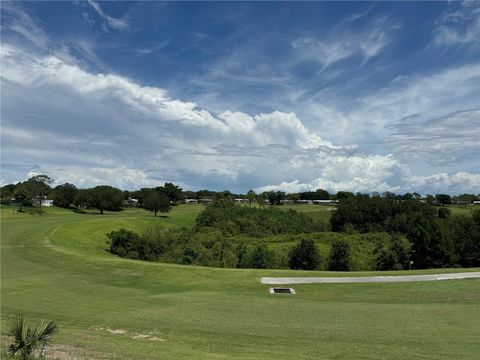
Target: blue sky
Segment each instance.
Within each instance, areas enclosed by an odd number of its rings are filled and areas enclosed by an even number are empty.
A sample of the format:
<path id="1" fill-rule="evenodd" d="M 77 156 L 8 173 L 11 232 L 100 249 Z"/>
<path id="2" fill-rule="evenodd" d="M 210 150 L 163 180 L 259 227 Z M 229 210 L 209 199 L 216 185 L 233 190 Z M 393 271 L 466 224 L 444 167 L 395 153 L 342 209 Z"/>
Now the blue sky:
<path id="1" fill-rule="evenodd" d="M 1 2 L 2 183 L 21 181 L 36 173 L 47 173 L 58 183 L 71 182 L 82 188 L 106 183 L 127 189 L 158 185 L 170 180 L 190 190 L 205 188 L 236 191 L 280 189 L 289 192 L 316 189 L 360 191 L 480 193 L 480 2 L 463 2 L 103 2 Z"/>

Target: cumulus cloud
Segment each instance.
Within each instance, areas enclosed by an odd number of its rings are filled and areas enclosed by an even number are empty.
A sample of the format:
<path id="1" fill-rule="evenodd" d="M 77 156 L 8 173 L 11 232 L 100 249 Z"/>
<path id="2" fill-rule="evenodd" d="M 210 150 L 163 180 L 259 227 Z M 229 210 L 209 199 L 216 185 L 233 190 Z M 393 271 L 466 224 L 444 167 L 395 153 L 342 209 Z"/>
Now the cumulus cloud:
<path id="1" fill-rule="evenodd" d="M 478 194 L 480 187 L 480 174 L 469 173 L 465 172 L 459 172 L 454 174 L 442 173 L 426 176 L 409 176 L 399 179 L 400 183 L 395 186 L 386 182 L 382 182 L 381 178 L 374 176 L 373 178 L 363 177 L 356 177 L 338 182 L 336 182 L 323 178 L 318 178 L 307 183 L 303 183 L 298 180 L 287 182 L 281 182 L 280 184 L 263 186 L 255 189 L 260 192 L 267 191 L 282 191 L 289 193 L 307 191 L 313 191 L 317 189 L 325 189 L 331 192 L 345 191 L 369 193 L 374 191 L 381 192 L 389 191 L 392 192 L 419 192 L 424 194 L 431 193 L 443 193 L 447 192 L 452 194 L 467 193 L 471 193 Z M 373 183 L 368 181 L 373 179 Z"/>
<path id="2" fill-rule="evenodd" d="M 88 73 L 74 64 L 69 64 L 54 56 L 30 55 L 12 46 L 5 45 L 2 53 L 3 73 L 2 84 L 6 106 L 2 133 L 5 158 L 21 159 L 26 163 L 51 164 L 42 165 L 42 169 L 57 169 L 56 164 L 70 168 L 72 164 L 81 164 L 91 169 L 112 168 L 119 163 L 125 163 L 124 168 L 135 170 L 140 163 L 143 168 L 155 169 L 148 174 L 153 177 L 178 173 L 216 176 L 221 175 L 233 180 L 246 171 L 251 171 L 257 158 L 294 157 L 311 156 L 310 151 L 343 151 L 339 147 L 308 131 L 295 114 L 276 112 L 252 116 L 237 112 L 224 112 L 217 117 L 194 103 L 171 98 L 165 90 L 152 87 L 145 87 L 120 76 Z"/>
<path id="3" fill-rule="evenodd" d="M 467 192 L 478 184 L 478 174 L 463 173 L 416 176 L 396 156 L 364 153 L 358 146 L 340 146 L 308 128 L 296 114 L 277 111 L 253 115 L 236 111 L 225 111 L 217 115 L 193 102 L 172 98 L 167 90 L 156 87 L 144 86 L 122 76 L 90 72 L 57 56 L 24 51 L 12 45 L 2 44 L 2 163 L 10 165 L 3 167 L 2 176 L 6 173 L 13 174 L 1 181 L 24 180 L 19 174 L 34 170 L 48 174 L 58 182 L 72 182 L 80 186 L 92 186 L 104 183 L 130 189 L 145 186 L 155 186 L 166 181 L 173 181 L 187 188 L 197 189 L 201 187 L 224 188 L 241 191 L 254 187 L 260 190 L 279 188 L 288 191 L 323 188 L 333 191 L 343 190 L 360 191 L 401 191 L 416 186 L 423 189 L 432 188 L 436 183 Z M 409 122 L 393 125 L 400 136 Z M 383 101 L 390 106 L 396 100 L 386 96 Z M 376 106 L 385 106 L 372 100 L 372 117 Z M 265 184 L 276 184 L 285 181 L 279 185 L 261 187 Z M 431 132 L 437 134 L 433 122 Z M 448 128 L 448 120 L 442 120 Z"/>

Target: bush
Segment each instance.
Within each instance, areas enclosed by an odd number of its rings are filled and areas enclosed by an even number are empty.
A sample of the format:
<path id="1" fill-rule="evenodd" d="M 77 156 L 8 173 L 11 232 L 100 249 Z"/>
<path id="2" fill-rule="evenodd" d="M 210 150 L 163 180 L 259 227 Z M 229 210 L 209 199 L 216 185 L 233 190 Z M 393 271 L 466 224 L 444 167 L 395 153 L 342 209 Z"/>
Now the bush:
<path id="1" fill-rule="evenodd" d="M 451 214 L 451 210 L 446 207 L 440 207 L 438 210 L 438 217 L 441 219 L 446 219 L 450 218 Z"/>
<path id="2" fill-rule="evenodd" d="M 292 248 L 289 254 L 289 267 L 293 269 L 314 270 L 320 266 L 320 252 L 311 239 L 302 239 L 297 245 Z"/>
<path id="3" fill-rule="evenodd" d="M 272 251 L 267 248 L 266 244 L 260 244 L 255 247 L 252 252 L 250 262 L 250 268 L 260 269 L 265 268 L 271 268 L 274 263 L 274 255 Z"/>
<path id="4" fill-rule="evenodd" d="M 138 249 L 138 244 L 140 240 L 140 236 L 136 233 L 122 228 L 122 229 L 108 233 L 107 236 L 110 240 L 110 252 L 118 255 L 124 258 L 132 250 Z"/>
<path id="5" fill-rule="evenodd" d="M 411 253 L 411 245 L 405 237 L 400 235 L 395 235 L 381 234 L 382 236 L 376 239 L 375 244 L 374 252 L 377 270 L 397 270 L 408 269 Z"/>
<path id="6" fill-rule="evenodd" d="M 332 244 L 330 255 L 329 266 L 329 270 L 334 271 L 347 271 L 351 270 L 350 245 L 346 241 L 342 240 L 336 240 Z"/>

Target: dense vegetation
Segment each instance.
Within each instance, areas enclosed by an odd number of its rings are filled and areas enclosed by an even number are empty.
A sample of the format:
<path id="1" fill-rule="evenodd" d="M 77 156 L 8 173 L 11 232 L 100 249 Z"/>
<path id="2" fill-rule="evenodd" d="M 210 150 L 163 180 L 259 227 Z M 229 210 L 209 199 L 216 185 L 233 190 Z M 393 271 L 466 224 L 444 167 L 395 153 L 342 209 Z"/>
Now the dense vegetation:
<path id="1" fill-rule="evenodd" d="M 269 295 L 268 286 L 260 283 L 258 278 L 266 276 L 343 276 L 406 275 L 402 272 L 339 273 L 319 272 L 302 273 L 292 270 L 223 269 L 207 267 L 179 266 L 164 263 L 129 260 L 115 256 L 105 251 L 105 234 L 123 227 L 143 235 L 146 228 L 156 225 L 165 228 L 192 228 L 196 217 L 204 205 L 177 205 L 165 216 L 155 218 L 152 213 L 136 207 L 101 215 L 95 210 L 80 212 L 55 207 L 45 208 L 43 215 L 15 212 L 16 207 L 1 206 L 1 271 L 2 321 L 6 322 L 17 314 L 22 314 L 34 324 L 46 319 L 55 321 L 61 328 L 48 349 L 47 358 L 60 359 L 181 359 L 208 360 L 213 358 L 236 359 L 290 359 L 295 348 L 295 358 L 304 359 L 320 356 L 324 359 L 381 359 L 387 357 L 392 360 L 416 358 L 431 359 L 476 359 L 478 355 L 478 318 L 480 303 L 480 280 L 375 284 L 350 284 L 294 285 L 296 295 Z M 350 244 L 352 270 L 364 267 L 360 262 L 371 242 L 373 234 L 348 234 L 340 232 L 322 232 L 303 235 L 279 235 L 268 237 L 267 249 L 278 251 L 284 248 L 286 253 L 303 238 L 312 239 L 321 253 L 321 270 L 328 266 L 329 244 L 336 239 L 345 238 Z M 436 269 L 432 270 L 415 270 L 408 274 L 425 274 L 480 270 Z M 326 207 L 295 205 L 299 212 L 325 211 L 330 214 Z M 3 336 L 0 357 L 7 359 L 6 348 L 14 339 Z M 449 207 L 453 214 L 471 210 Z M 262 238 L 248 238 L 253 247 Z"/>
<path id="2" fill-rule="evenodd" d="M 424 268 L 457 266 L 470 267 L 480 265 L 480 211 L 473 212 L 471 216 L 452 214 L 448 205 L 453 203 L 466 205 L 479 198 L 474 194 L 464 194 L 453 197 L 447 194 L 427 195 L 423 197 L 418 193 L 395 194 L 387 192 L 381 194 L 355 194 L 341 191 L 333 195 L 322 189 L 292 194 L 275 191 L 266 192 L 257 195 L 252 189 L 245 194 L 233 194 L 227 190 L 219 192 L 201 190 L 196 192 L 185 191 L 170 182 L 156 188 L 144 188 L 134 191 L 125 191 L 106 185 L 97 186 L 89 189 L 77 189 L 75 185 L 67 183 L 51 188 L 52 179 L 45 175 L 37 175 L 23 182 L 1 187 L 1 202 L 18 204 L 20 212 L 24 206 L 41 210 L 42 200 L 51 199 L 55 206 L 68 208 L 74 206 L 79 213 L 96 208 L 102 215 L 104 211 L 118 211 L 130 206 L 139 206 L 156 214 L 167 212 L 185 198 L 196 199 L 207 204 L 212 202 L 197 218 L 193 229 L 174 230 L 152 229 L 144 234 L 110 234 L 112 245 L 111 251 L 119 256 L 137 259 L 213 266 L 234 267 L 352 270 Z M 304 202 L 335 201 L 337 206 L 328 223 L 289 209 L 281 212 L 282 205 L 297 202 Z M 329 239 L 329 230 L 339 234 L 333 243 Z M 246 202 L 249 206 L 235 206 L 233 201 Z"/>
<path id="3" fill-rule="evenodd" d="M 223 202 L 218 202 L 206 207 L 198 216 L 192 229 L 164 229 L 158 226 L 149 228 L 141 235 L 125 229 L 114 231 L 108 234 L 111 252 L 120 256 L 135 259 L 220 267 L 255 268 L 284 268 L 312 270 L 317 269 L 345 271 L 349 270 L 398 269 L 406 269 L 410 267 L 411 246 L 405 237 L 397 234 L 379 233 L 356 234 L 334 233 L 323 231 L 326 225 L 294 210 L 283 211 L 273 208 L 263 209 L 246 207 Z M 339 244 L 343 246 L 343 251 L 337 251 Z"/>
<path id="4" fill-rule="evenodd" d="M 457 266 L 471 267 L 480 265 L 480 210 L 474 211 L 471 217 L 460 215 L 451 216 L 448 209 L 441 207 L 437 209 L 429 204 L 414 200 L 398 200 L 392 197 L 371 197 L 359 194 L 350 196 L 340 201 L 337 210 L 333 212 L 330 222 L 333 231 L 357 231 L 362 233 L 373 232 L 386 232 L 392 234 L 402 234 L 412 243 L 412 259 L 416 268 L 446 267 Z"/>
<path id="5" fill-rule="evenodd" d="M 271 235 L 286 234 L 293 234 L 310 233 L 325 230 L 325 225 L 303 214 L 291 209 L 284 211 L 274 208 L 250 208 L 241 206 L 237 206 L 229 202 L 220 201 L 209 206 L 198 216 L 195 226 L 195 230 L 198 231 L 206 227 L 211 227 L 219 230 L 226 235 L 243 235 L 255 237 L 262 237 Z"/>

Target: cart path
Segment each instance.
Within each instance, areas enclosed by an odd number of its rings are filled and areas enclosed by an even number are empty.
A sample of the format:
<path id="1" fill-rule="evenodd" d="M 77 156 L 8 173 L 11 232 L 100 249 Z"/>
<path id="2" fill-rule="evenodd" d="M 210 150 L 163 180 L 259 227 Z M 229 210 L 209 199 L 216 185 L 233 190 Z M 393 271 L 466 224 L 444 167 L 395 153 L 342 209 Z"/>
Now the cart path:
<path id="1" fill-rule="evenodd" d="M 271 285 L 279 284 L 298 284 L 321 283 L 376 283 L 399 282 L 433 281 L 463 279 L 469 279 L 480 278 L 480 272 L 466 272 L 462 273 L 449 273 L 439 274 L 417 275 L 381 276 L 353 277 L 261 277 L 261 284 L 273 284 Z"/>

